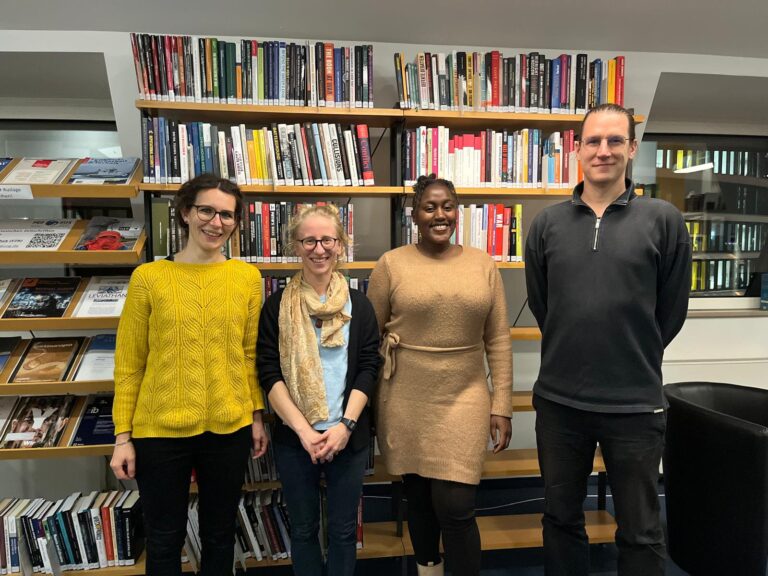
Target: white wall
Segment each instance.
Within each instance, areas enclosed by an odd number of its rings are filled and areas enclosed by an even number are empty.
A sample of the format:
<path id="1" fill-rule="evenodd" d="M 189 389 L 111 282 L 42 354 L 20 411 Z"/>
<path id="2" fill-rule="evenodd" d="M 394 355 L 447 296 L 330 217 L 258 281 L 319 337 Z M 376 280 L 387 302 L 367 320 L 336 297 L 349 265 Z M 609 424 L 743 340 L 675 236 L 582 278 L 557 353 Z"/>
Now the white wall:
<path id="1" fill-rule="evenodd" d="M 692 319 L 687 322 L 682 332 L 669 348 L 664 367 L 666 381 L 709 379 L 766 387 L 763 375 L 768 367 L 768 318 L 752 319 Z M 114 114 L 123 155 L 140 155 L 139 113 L 133 105 L 137 94 L 135 75 L 128 33 L 112 32 L 0 31 L 0 52 L 103 52 L 108 76 Z M 637 114 L 648 115 L 660 76 L 664 72 L 715 74 L 741 76 L 768 76 L 768 59 L 743 58 L 643 52 L 625 53 L 627 72 L 625 102 L 634 107 Z M 4 494 L 57 496 L 63 478 L 67 484 L 85 488 L 87 483 L 98 486 L 103 482 L 103 465 L 97 458 L 84 461 L 34 462 L 0 463 L 0 485 Z M 375 43 L 375 101 L 377 107 L 391 107 L 395 101 L 392 54 L 401 50 L 410 61 L 418 51 L 449 51 L 453 49 L 502 49 L 509 53 L 529 51 L 528 47 L 492 47 L 379 43 Z M 386 249 L 389 241 L 389 202 L 381 200 L 359 202 L 357 240 L 363 246 L 361 256 L 365 258 Z M 531 389 L 537 372 L 539 344 L 535 342 L 517 342 L 515 346 L 515 380 L 517 390 Z M 522 271 L 505 270 L 504 274 L 511 314 L 513 318 L 525 300 Z M 517 414 L 514 421 L 513 447 L 533 447 L 533 415 Z M 385 140 L 376 159 L 377 181 L 388 183 L 388 144 Z M 544 201 L 526 202 L 526 222 L 543 205 Z M 546 55 L 579 52 L 578 46 L 545 50 Z M 612 57 L 617 54 L 588 51 L 590 57 Z M 526 311 L 521 318 L 521 325 L 532 324 L 532 317 Z M 57 102 L 48 100 L 45 106 L 55 106 Z M 637 130 L 641 138 L 643 125 Z M 65 465 L 68 473 L 62 474 Z M 40 95 L 49 98 L 56 95 Z"/>

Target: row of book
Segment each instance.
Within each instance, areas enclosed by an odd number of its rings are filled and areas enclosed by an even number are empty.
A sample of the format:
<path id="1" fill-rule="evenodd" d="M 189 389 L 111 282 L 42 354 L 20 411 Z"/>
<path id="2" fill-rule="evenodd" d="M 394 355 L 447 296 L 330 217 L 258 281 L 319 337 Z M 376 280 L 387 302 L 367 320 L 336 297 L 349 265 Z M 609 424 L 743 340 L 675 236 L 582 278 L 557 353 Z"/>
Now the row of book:
<path id="1" fill-rule="evenodd" d="M 34 158 L 25 157 L 20 159 L 3 177 L 0 184 L 32 185 L 37 184 L 73 184 L 77 185 L 92 184 L 125 184 L 131 180 L 139 165 L 137 158 L 100 158 L 66 159 Z M 0 158 L 0 173 L 12 163 L 14 158 Z"/>
<path id="2" fill-rule="evenodd" d="M 752 259 L 738 258 L 734 259 L 709 259 L 705 260 L 693 259 L 692 266 L 691 292 L 707 292 L 745 290 L 749 284 L 752 275 L 756 270 L 756 260 Z"/>
<path id="3" fill-rule="evenodd" d="M 551 58 L 537 52 L 506 57 L 500 51 L 480 52 L 454 51 L 450 53 L 419 52 L 413 63 L 407 62 L 403 53 L 394 53 L 395 77 L 401 109 L 467 110 L 528 113 L 581 114 L 601 103 L 614 103 L 624 106 L 625 56 L 618 56 L 608 60 L 597 58 L 590 62 L 587 54 L 564 54 Z"/>
<path id="4" fill-rule="evenodd" d="M 569 188 L 574 186 L 580 181 L 581 173 L 579 164 L 575 159 L 574 131 L 553 132 L 547 138 L 540 129 L 528 128 L 512 131 L 505 130 L 497 131 L 491 129 L 475 132 L 452 134 L 450 128 L 443 126 L 433 127 L 421 126 L 417 128 L 405 130 L 402 141 L 402 176 L 405 185 L 412 185 L 420 175 L 434 173 L 453 182 L 457 186 L 498 187 L 530 187 Z"/>
<path id="5" fill-rule="evenodd" d="M 140 99 L 185 102 L 272 105 L 373 108 L 373 46 L 369 44 L 338 47 L 329 42 L 302 43 L 268 40 L 242 39 L 232 42 L 212 37 L 161 35 L 132 33 L 130 37 Z"/>
<path id="6" fill-rule="evenodd" d="M 114 370 L 115 334 L 98 334 L 90 337 L 76 336 L 23 339 L 19 337 L 0 337 L 0 390 L 3 383 L 33 383 L 67 381 L 101 381 L 112 380 Z"/>
<path id="7" fill-rule="evenodd" d="M 484 204 L 478 205 L 458 205 L 457 210 L 456 228 L 450 242 L 480 249 L 488 253 L 496 262 L 523 262 L 522 205 Z M 411 207 L 406 207 L 403 214 L 402 239 L 405 244 L 417 243 L 419 239 L 418 227 L 413 221 Z"/>
<path id="8" fill-rule="evenodd" d="M 88 278 L 71 276 L 65 277 L 10 279 L 0 280 L 0 310 L 3 318 L 117 317 L 121 314 L 127 293 L 129 276 L 95 276 Z"/>
<path id="9" fill-rule="evenodd" d="M 286 233 L 292 217 L 301 206 L 310 206 L 323 203 L 305 203 L 289 201 L 275 202 L 266 202 L 246 200 L 244 204 L 244 211 L 239 229 L 232 237 L 225 247 L 227 256 L 240 258 L 248 262 L 261 263 L 277 263 L 300 262 L 299 256 L 288 256 L 286 248 L 287 242 Z M 167 198 L 153 199 L 152 206 L 153 234 L 153 254 L 156 260 L 183 249 L 184 241 L 176 222 L 174 207 Z M 347 255 L 347 261 L 354 261 L 354 205 L 351 203 L 338 206 L 342 224 L 350 238 L 350 244 Z"/>
<path id="10" fill-rule="evenodd" d="M 656 152 L 656 168 L 669 170 L 704 169 L 712 170 L 712 174 L 750 177 L 768 179 L 768 151 L 735 149 L 708 149 L 658 148 Z"/>
<path id="11" fill-rule="evenodd" d="M 77 492 L 58 500 L 15 498 L 1 498 L 0 504 L 0 574 L 20 573 L 25 575 L 37 572 L 58 575 L 63 570 L 83 570 L 134 565 L 145 545 L 139 493 L 134 490 L 94 492 L 84 494 Z"/>
<path id="12" fill-rule="evenodd" d="M 14 219 L 0 220 L 0 251 L 32 250 L 39 251 L 55 251 L 59 249 L 78 221 L 70 218 L 50 219 Z M 99 251 L 132 250 L 143 230 L 143 223 L 133 219 L 96 216 L 87 222 L 73 249 L 78 250 Z"/>
<path id="13" fill-rule="evenodd" d="M 268 275 L 262 277 L 262 284 L 263 288 L 262 293 L 265 299 L 282 289 L 284 289 L 291 280 L 291 276 L 274 276 Z M 366 293 L 368 288 L 369 278 L 361 278 L 346 276 L 346 279 L 350 288 Z"/>
<path id="14" fill-rule="evenodd" d="M 368 126 L 363 123 L 343 128 L 341 124 L 308 122 L 291 124 L 273 124 L 259 128 L 247 128 L 244 124 L 223 126 L 202 122 L 180 122 L 169 118 L 145 115 L 142 121 L 142 152 L 145 166 L 144 183 L 182 183 L 195 176 L 205 173 L 212 173 L 241 185 L 372 186 L 374 182 Z"/>
<path id="15" fill-rule="evenodd" d="M 719 220 L 685 220 L 691 239 L 693 252 L 759 252 L 768 239 L 768 224 Z"/>

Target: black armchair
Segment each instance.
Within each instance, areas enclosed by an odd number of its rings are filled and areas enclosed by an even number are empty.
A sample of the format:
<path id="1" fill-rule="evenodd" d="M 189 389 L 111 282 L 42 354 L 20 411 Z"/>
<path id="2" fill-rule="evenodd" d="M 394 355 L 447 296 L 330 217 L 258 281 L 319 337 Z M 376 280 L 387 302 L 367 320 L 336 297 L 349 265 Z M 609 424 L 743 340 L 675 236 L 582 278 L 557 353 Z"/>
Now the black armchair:
<path id="1" fill-rule="evenodd" d="M 664 477 L 668 530 L 669 555 L 680 567 L 694 575 L 765 576 L 768 557 L 768 390 L 719 383 L 691 382 L 666 385 L 664 390 L 669 403 L 666 442 L 664 453 Z"/>

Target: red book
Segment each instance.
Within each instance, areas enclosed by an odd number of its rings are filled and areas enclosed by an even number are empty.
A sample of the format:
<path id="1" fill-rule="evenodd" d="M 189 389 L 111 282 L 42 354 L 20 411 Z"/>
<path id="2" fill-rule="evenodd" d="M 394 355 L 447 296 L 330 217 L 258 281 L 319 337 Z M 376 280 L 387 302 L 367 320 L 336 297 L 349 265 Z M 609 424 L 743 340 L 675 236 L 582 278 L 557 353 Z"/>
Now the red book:
<path id="1" fill-rule="evenodd" d="M 335 106 L 334 81 L 334 45 L 331 43 L 324 43 L 324 58 L 325 64 L 324 68 L 325 72 L 325 98 L 326 106 Z"/>
<path id="2" fill-rule="evenodd" d="M 437 127 L 431 128 L 432 132 L 431 168 L 431 172 L 441 177 L 445 175 L 438 174 L 438 170 L 439 146 L 439 132 Z"/>
<path id="3" fill-rule="evenodd" d="M 172 55 L 173 53 L 172 38 L 169 36 L 164 36 L 164 47 L 165 66 L 167 86 L 167 94 L 169 95 L 175 90 L 173 68 L 173 59 Z"/>
<path id="4" fill-rule="evenodd" d="M 270 207 L 268 202 L 262 202 L 262 215 L 261 219 L 262 227 L 262 250 L 263 262 L 271 262 L 271 252 L 270 229 Z"/>
<path id="5" fill-rule="evenodd" d="M 507 134 L 505 131 L 503 134 L 502 149 L 502 161 L 501 161 L 502 179 L 501 177 L 502 182 L 509 182 L 508 175 L 508 145 Z"/>
<path id="6" fill-rule="evenodd" d="M 136 34 L 131 32 L 130 37 L 135 69 L 137 80 L 138 89 L 142 97 L 148 94 L 146 84 L 143 80 L 142 68 L 140 62 Z"/>
<path id="7" fill-rule="evenodd" d="M 314 184 L 314 176 L 312 172 L 308 147 L 307 140 L 306 128 L 302 125 L 300 129 L 301 135 L 301 141 L 307 169 L 308 182 L 309 186 Z"/>
<path id="8" fill-rule="evenodd" d="M 492 101 L 491 103 L 493 107 L 498 107 L 500 104 L 500 83 L 499 79 L 500 73 L 500 51 L 491 51 L 491 72 L 492 94 Z"/>
<path id="9" fill-rule="evenodd" d="M 625 56 L 616 56 L 616 103 L 624 107 L 624 90 L 625 68 Z"/>
<path id="10" fill-rule="evenodd" d="M 153 66 L 155 86 L 155 92 L 159 98 L 162 94 L 162 84 L 160 78 L 159 58 L 158 54 L 161 47 L 157 36 L 152 35 L 151 38 Z"/>
<path id="11" fill-rule="evenodd" d="M 370 148 L 368 126 L 365 124 L 359 124 L 356 126 L 359 150 L 359 155 L 361 162 L 363 181 L 364 186 L 374 186 L 374 176 Z"/>
<path id="12" fill-rule="evenodd" d="M 494 255 L 495 227 L 495 204 L 487 204 L 486 236 L 486 251 L 493 259 Z"/>
<path id="13" fill-rule="evenodd" d="M 480 151 L 480 163 L 479 167 L 473 166 L 472 176 L 479 174 L 479 182 L 483 182 L 486 181 L 487 176 L 485 173 L 485 154 L 487 150 L 484 137 L 485 133 L 483 132 L 478 135 L 470 135 L 472 138 L 471 149 Z M 473 182 L 473 185 L 477 185 L 478 182 Z M 477 156 L 473 154 L 473 159 Z"/>
<path id="14" fill-rule="evenodd" d="M 493 258 L 497 261 L 503 261 L 504 251 L 503 253 L 504 235 L 504 212 L 505 210 L 503 204 L 495 204 L 494 235 L 494 247 Z"/>

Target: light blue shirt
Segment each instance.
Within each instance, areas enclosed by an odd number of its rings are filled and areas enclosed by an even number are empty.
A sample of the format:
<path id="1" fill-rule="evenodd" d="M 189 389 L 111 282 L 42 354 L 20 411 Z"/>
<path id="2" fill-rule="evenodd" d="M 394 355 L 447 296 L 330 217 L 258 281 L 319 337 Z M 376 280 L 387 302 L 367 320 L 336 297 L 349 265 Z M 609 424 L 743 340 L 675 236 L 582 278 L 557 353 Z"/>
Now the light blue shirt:
<path id="1" fill-rule="evenodd" d="M 324 347 L 320 343 L 321 328 L 317 328 L 313 323 L 318 343 L 319 354 L 322 366 L 329 414 L 328 419 L 314 424 L 313 429 L 320 431 L 327 430 L 340 422 L 343 415 L 343 404 L 348 364 L 348 350 L 350 327 L 350 322 L 346 322 L 342 329 L 344 340 L 344 345 L 339 347 Z M 348 299 L 344 307 L 345 312 L 351 316 L 351 299 Z M 320 300 L 325 303 L 325 296 L 321 296 Z"/>

